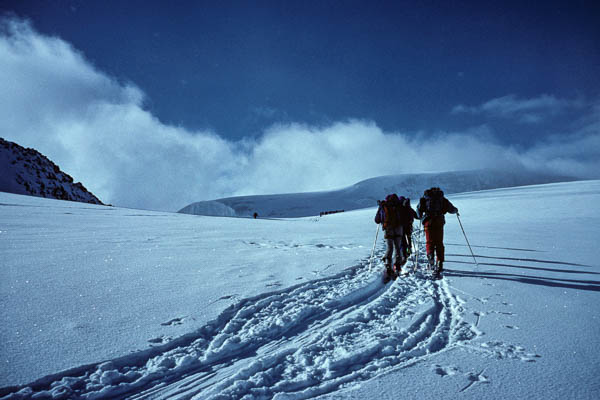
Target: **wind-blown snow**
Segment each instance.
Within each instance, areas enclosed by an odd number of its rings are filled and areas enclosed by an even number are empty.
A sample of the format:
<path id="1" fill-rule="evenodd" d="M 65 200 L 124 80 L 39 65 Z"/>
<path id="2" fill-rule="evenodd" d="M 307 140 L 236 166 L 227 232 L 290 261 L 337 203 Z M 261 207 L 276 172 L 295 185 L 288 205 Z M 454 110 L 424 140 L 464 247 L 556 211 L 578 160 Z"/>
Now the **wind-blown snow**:
<path id="1" fill-rule="evenodd" d="M 515 171 L 487 169 L 483 170 L 394 175 L 372 178 L 340 190 L 304 193 L 245 196 L 234 197 L 193 203 L 181 209 L 180 213 L 215 216 L 251 216 L 256 212 L 259 216 L 270 217 L 301 217 L 318 215 L 322 212 L 342 210 L 346 211 L 372 207 L 389 193 L 397 193 L 418 201 L 424 190 L 433 186 L 440 186 L 447 194 L 489 189 L 565 181 L 570 179 L 560 176 L 540 173 L 522 169 Z"/>
<path id="2" fill-rule="evenodd" d="M 421 270 L 383 286 L 380 279 L 383 244 L 380 239 L 371 271 L 368 263 L 375 233 L 374 208 L 312 219 L 273 220 L 203 217 L 86 205 L 0 193 L 0 252 L 4 258 L 0 291 L 2 306 L 0 393 L 10 398 L 53 397 L 112 398 L 310 398 L 493 398 L 596 398 L 600 395 L 598 346 L 600 273 L 595 250 L 600 224 L 600 211 L 590 205 L 600 201 L 600 180 L 465 193 L 449 197 L 457 207 L 479 264 L 475 266 L 456 219 L 449 216 L 446 228 L 447 273 L 443 281 L 431 282 Z"/>

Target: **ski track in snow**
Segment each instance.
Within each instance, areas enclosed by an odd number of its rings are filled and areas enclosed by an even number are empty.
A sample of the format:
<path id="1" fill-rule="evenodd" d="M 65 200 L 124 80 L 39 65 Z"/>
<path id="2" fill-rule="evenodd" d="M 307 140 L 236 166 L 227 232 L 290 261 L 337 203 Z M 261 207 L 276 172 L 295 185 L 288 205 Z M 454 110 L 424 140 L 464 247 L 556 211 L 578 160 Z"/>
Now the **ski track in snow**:
<path id="1" fill-rule="evenodd" d="M 426 359 L 435 353 L 464 345 L 478 335 L 478 329 L 463 319 L 462 301 L 452 294 L 446 281 L 432 282 L 420 272 L 383 285 L 380 273 L 369 272 L 368 260 L 337 275 L 307 282 L 282 290 L 242 300 L 224 310 L 219 317 L 196 332 L 161 345 L 157 337 L 155 348 L 94 365 L 85 366 L 43 378 L 25 387 L 17 388 L 2 399 L 41 398 L 75 398 L 90 399 L 113 398 L 147 399 L 164 398 L 187 399 L 235 399 L 252 398 L 303 399 L 333 392 L 347 386 Z M 165 323 L 178 323 L 179 318 Z"/>
<path id="2" fill-rule="evenodd" d="M 152 348 L 105 362 L 79 367 L 42 378 L 26 386 L 2 389 L 2 400 L 38 398 L 65 399 L 95 399 L 116 398 L 139 399 L 304 399 L 335 392 L 380 375 L 424 361 L 441 352 L 457 348 L 488 358 L 534 362 L 541 356 L 526 351 L 523 347 L 492 340 L 485 342 L 474 340 L 484 334 L 478 329 L 481 319 L 490 314 L 501 314 L 510 318 L 515 313 L 496 310 L 466 310 L 462 299 L 451 292 L 458 292 L 490 307 L 491 297 L 477 297 L 452 286 L 445 280 L 431 281 L 423 249 L 420 245 L 418 269 L 387 284 L 382 283 L 382 263 L 377 263 L 369 271 L 369 259 L 339 274 L 306 282 L 284 289 L 241 300 L 235 294 L 223 296 L 217 300 L 233 299 L 237 302 L 224 310 L 219 317 L 195 332 L 176 339 L 166 336 L 150 339 Z M 434 364 L 432 370 L 438 377 L 461 376 L 467 381 L 459 392 L 469 391 L 474 384 L 491 382 L 482 372 L 462 371 L 460 367 Z M 161 323 L 165 326 L 181 324 L 186 317 L 182 316 Z M 407 264 L 407 270 L 413 270 L 414 254 Z M 504 329 L 519 329 L 519 326 L 504 324 Z M 373 260 L 379 260 L 383 252 L 381 248 Z M 512 305 L 499 300 L 504 307 Z"/>
<path id="3" fill-rule="evenodd" d="M 298 243 L 292 242 L 279 241 L 265 240 L 260 241 L 241 241 L 248 245 L 263 248 L 273 249 L 292 250 L 302 248 L 316 248 L 335 249 L 348 250 L 358 248 L 362 248 L 361 245 L 352 244 L 348 244 L 336 245 L 319 243 L 313 244 Z"/>

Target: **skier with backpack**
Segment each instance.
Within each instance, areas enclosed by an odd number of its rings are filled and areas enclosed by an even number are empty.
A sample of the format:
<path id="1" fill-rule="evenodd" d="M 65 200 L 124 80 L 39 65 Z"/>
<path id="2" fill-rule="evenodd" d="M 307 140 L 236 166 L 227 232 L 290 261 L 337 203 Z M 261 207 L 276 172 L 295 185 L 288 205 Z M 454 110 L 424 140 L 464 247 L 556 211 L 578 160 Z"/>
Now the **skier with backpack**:
<path id="1" fill-rule="evenodd" d="M 406 252 L 405 227 L 410 215 L 400 198 L 395 194 L 389 194 L 384 201 L 380 201 L 378 210 L 375 217 L 375 223 L 383 225 L 387 247 L 384 258 L 386 269 L 386 275 L 384 279 L 386 281 L 393 279 L 401 273 L 401 268 L 407 261 Z M 392 264 L 393 253 L 395 249 L 394 263 Z"/>
<path id="2" fill-rule="evenodd" d="M 405 257 L 408 257 L 410 255 L 412 246 L 412 240 L 413 224 L 414 220 L 419 218 L 417 213 L 412 207 L 410 203 L 410 198 L 405 198 L 404 196 L 400 196 L 400 200 L 405 208 L 407 213 L 407 218 L 406 222 L 404 226 L 404 237 L 406 242 L 405 251 Z"/>
<path id="3" fill-rule="evenodd" d="M 417 210 L 418 218 L 422 220 L 426 238 L 426 251 L 430 267 L 434 270 L 433 275 L 434 279 L 441 279 L 442 277 L 444 259 L 443 229 L 445 222 L 444 214 L 449 213 L 458 215 L 458 210 L 449 200 L 445 198 L 442 190 L 438 187 L 433 187 L 424 191 L 424 195 L 420 200 Z"/>

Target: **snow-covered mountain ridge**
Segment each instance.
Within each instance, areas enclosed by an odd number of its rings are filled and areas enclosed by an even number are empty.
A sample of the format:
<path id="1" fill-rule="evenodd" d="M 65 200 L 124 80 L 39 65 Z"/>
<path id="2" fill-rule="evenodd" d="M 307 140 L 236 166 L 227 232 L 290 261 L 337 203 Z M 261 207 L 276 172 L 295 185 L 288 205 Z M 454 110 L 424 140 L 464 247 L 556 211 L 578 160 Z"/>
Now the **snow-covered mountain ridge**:
<path id="1" fill-rule="evenodd" d="M 0 191 L 34 196 L 96 204 L 103 204 L 100 200 L 86 189 L 80 182 L 75 183 L 72 177 L 63 171 L 49 159 L 35 149 L 25 148 L 15 143 L 0 138 L 0 169 L 2 173 L 0 177 Z"/>
<path id="2" fill-rule="evenodd" d="M 524 170 L 514 171 L 486 169 L 480 170 L 392 175 L 371 178 L 339 190 L 301 193 L 246 196 L 223 198 L 210 201 L 195 202 L 181 209 L 179 213 L 214 216 L 227 216 L 250 217 L 256 212 L 259 217 L 301 217 L 318 215 L 322 212 L 337 210 L 352 210 L 373 207 L 378 199 L 383 199 L 388 193 L 396 193 L 412 199 L 414 203 L 419 199 L 424 190 L 432 186 L 439 186 L 448 194 L 537 184 L 572 181 L 572 178 Z"/>

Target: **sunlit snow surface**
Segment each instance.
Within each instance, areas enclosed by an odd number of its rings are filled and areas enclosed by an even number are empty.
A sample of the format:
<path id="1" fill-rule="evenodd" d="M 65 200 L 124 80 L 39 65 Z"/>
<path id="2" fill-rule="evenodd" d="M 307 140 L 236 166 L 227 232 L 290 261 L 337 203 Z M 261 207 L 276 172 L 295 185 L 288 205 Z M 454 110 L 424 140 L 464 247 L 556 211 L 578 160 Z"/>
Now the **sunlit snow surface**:
<path id="1" fill-rule="evenodd" d="M 475 266 L 456 217 L 449 215 L 446 227 L 446 279 L 432 283 L 423 269 L 383 286 L 381 278 L 383 243 L 380 235 L 371 271 L 368 264 L 376 227 L 372 220 L 376 209 L 310 218 L 279 220 L 204 217 L 95 206 L 0 193 L 1 320 L 0 329 L 0 395 L 9 397 L 152 398 L 380 398 L 599 398 L 600 266 L 597 247 L 600 230 L 600 181 L 589 181 L 467 193 L 449 197 L 456 206 L 480 266 Z"/>

